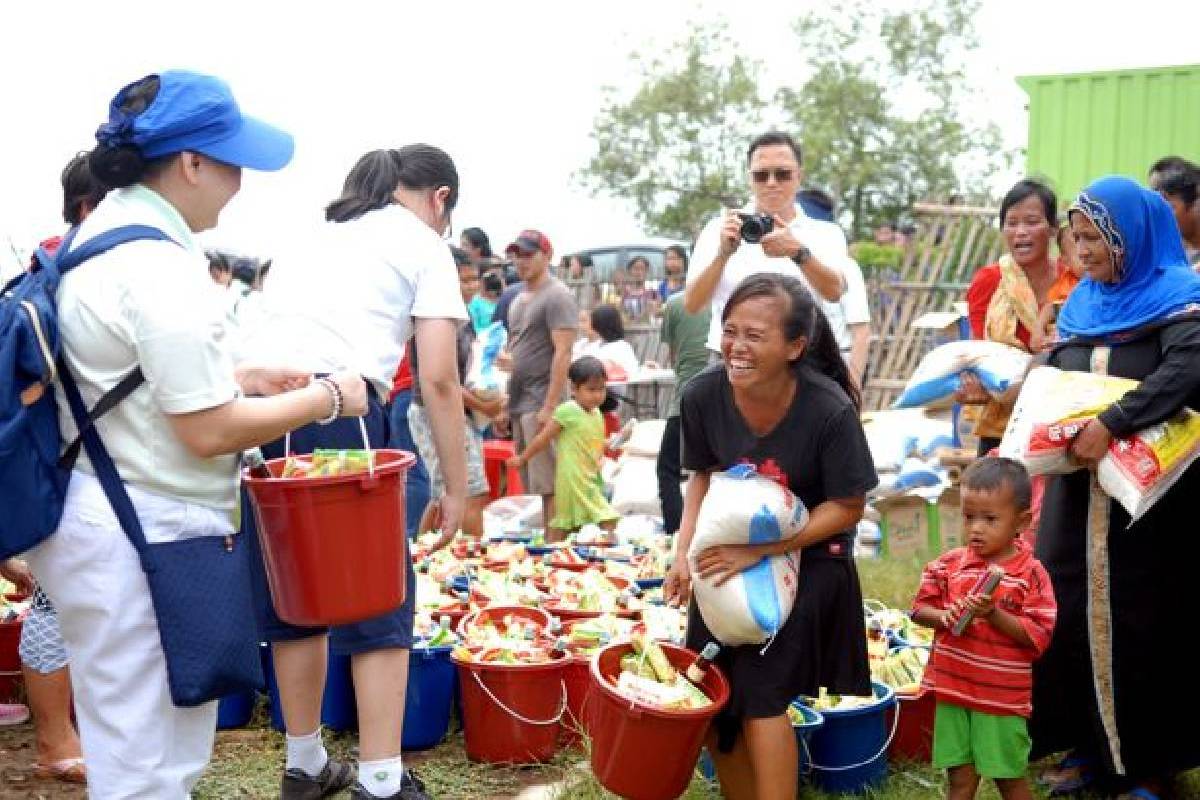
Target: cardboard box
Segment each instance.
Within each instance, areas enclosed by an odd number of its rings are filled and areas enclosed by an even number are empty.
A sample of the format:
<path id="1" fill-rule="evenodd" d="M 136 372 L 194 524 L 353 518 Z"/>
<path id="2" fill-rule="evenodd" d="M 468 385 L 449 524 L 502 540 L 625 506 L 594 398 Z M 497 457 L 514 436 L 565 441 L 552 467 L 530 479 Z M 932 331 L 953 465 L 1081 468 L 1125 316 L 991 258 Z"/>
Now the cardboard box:
<path id="1" fill-rule="evenodd" d="M 876 501 L 872 503 L 880 515 L 880 526 L 882 534 L 881 555 L 890 558 L 909 558 L 934 552 L 936 548 L 935 527 L 937 523 L 935 507 L 923 498 L 912 496 L 899 496 Z"/>
<path id="2" fill-rule="evenodd" d="M 962 524 L 961 503 L 961 491 L 957 488 L 950 488 L 943 492 L 935 506 L 937 526 L 937 552 L 944 552 L 964 545 Z"/>

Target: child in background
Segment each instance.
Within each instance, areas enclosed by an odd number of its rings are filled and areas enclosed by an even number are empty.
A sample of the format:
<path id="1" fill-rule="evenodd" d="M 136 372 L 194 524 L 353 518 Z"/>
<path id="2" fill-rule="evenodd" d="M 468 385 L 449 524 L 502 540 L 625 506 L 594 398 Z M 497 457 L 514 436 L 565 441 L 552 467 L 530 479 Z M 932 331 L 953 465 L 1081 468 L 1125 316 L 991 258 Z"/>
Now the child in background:
<path id="1" fill-rule="evenodd" d="M 963 530 L 968 546 L 950 551 L 926 566 L 912 612 L 913 621 L 935 630 L 935 643 L 922 685 L 937 697 L 932 764 L 949 771 L 949 800 L 974 799 L 982 778 L 993 778 L 1004 800 L 1032 799 L 1026 775 L 1030 745 L 1026 722 L 1031 713 L 1032 665 L 1049 644 L 1056 617 L 1056 603 L 1047 572 L 1019 535 L 1030 523 L 1031 484 L 1024 466 L 1010 459 L 988 457 L 974 462 L 962 475 Z M 1003 578 L 991 595 L 977 592 L 979 584 L 993 566 L 1003 570 Z M 952 631 L 964 614 L 972 618 L 960 635 Z"/>
<path id="2" fill-rule="evenodd" d="M 1036 355 L 1057 340 L 1056 317 L 1070 293 L 1083 277 L 1083 267 L 1076 256 L 1076 246 L 1069 227 L 1064 225 L 1060 227 L 1057 236 L 1057 243 L 1060 255 L 1057 262 L 1058 277 L 1048 290 L 1046 301 L 1038 316 L 1038 329 L 1031 334 L 1031 349 Z"/>
<path id="3" fill-rule="evenodd" d="M 606 373 L 603 363 L 595 357 L 585 356 L 571 363 L 568 373 L 573 399 L 558 406 L 552 418 L 529 444 L 525 451 L 508 459 L 508 467 L 519 468 L 554 441 L 557 453 L 555 480 L 555 518 L 547 522 L 546 540 L 550 542 L 562 541 L 568 533 L 590 523 L 609 531 L 614 530 L 618 515 L 605 499 L 601 469 L 605 439 L 604 420 L 599 408 L 606 395 Z"/>
<path id="4" fill-rule="evenodd" d="M 490 270 L 482 275 L 479 292 L 469 300 L 467 307 L 472 325 L 476 333 L 480 333 L 491 324 L 495 309 L 500 295 L 503 291 L 504 287 L 502 279 L 496 271 Z"/>

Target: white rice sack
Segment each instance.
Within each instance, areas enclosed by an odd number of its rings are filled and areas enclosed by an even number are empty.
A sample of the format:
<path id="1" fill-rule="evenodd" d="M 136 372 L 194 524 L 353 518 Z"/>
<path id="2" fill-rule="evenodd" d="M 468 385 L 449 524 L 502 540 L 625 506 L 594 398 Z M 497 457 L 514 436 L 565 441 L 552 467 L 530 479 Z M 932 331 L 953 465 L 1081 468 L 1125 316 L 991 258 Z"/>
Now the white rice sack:
<path id="1" fill-rule="evenodd" d="M 798 587 L 799 551 L 766 558 L 718 587 L 713 581 L 699 576 L 696 564 L 699 554 L 711 546 L 730 544 L 758 544 L 790 539 L 798 535 L 808 522 L 808 511 L 795 495 L 777 483 L 761 476 L 749 465 L 740 465 L 728 471 L 713 475 L 697 521 L 696 531 L 687 554 L 693 573 L 692 591 L 707 628 L 718 641 L 727 646 L 762 643 L 777 633 L 791 613 Z"/>
<path id="2" fill-rule="evenodd" d="M 899 398 L 894 403 L 894 408 L 909 408 L 950 402 L 953 396 L 961 387 L 960 373 L 970 372 L 976 375 L 985 389 L 994 397 L 1019 384 L 1029 367 L 1032 357 L 1029 353 L 1007 345 L 983 340 L 961 340 L 939 346 L 923 357 Z"/>
<path id="3" fill-rule="evenodd" d="M 659 419 L 651 420 L 636 420 L 630 439 L 622 447 L 623 452 L 629 455 L 657 458 L 660 450 L 666 421 Z"/>
<path id="4" fill-rule="evenodd" d="M 613 509 L 620 515 L 637 514 L 661 516 L 661 503 L 659 498 L 656 468 L 656 459 L 637 456 L 624 455 L 619 462 L 619 469 L 613 479 L 613 492 L 611 502 Z"/>
<path id="5" fill-rule="evenodd" d="M 1039 367 L 1028 374 L 1000 446 L 1000 455 L 1020 460 L 1032 474 L 1070 473 L 1083 467 L 1070 457 L 1070 444 L 1087 423 L 1138 385 L 1138 381 L 1089 373 L 1062 371 L 1052 367 Z M 1200 415 L 1188 408 L 1172 419 L 1138 432 L 1125 439 L 1114 439 L 1097 469 L 1099 483 L 1107 494 L 1122 505 L 1133 520 L 1140 518 L 1178 479 L 1200 454 Z"/>

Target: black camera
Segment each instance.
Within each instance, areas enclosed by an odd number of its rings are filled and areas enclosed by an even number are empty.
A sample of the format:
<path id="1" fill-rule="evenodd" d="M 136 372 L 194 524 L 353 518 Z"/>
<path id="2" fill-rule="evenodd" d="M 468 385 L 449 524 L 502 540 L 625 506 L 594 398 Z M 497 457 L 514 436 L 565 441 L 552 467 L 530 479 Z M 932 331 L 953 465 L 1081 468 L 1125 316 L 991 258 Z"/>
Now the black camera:
<path id="1" fill-rule="evenodd" d="M 740 229 L 740 236 L 746 242 L 752 244 L 758 244 L 763 237 L 772 231 L 774 227 L 774 220 L 772 216 L 764 214 L 737 213 L 742 222 Z"/>

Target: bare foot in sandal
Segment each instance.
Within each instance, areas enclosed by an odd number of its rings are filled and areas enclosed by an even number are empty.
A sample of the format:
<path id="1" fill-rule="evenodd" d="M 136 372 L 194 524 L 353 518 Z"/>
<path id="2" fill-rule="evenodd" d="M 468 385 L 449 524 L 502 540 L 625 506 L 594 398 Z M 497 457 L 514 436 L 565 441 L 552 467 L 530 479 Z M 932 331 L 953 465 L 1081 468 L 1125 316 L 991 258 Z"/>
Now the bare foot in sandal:
<path id="1" fill-rule="evenodd" d="M 82 758 L 70 758 L 46 764 L 40 763 L 34 764 L 34 773 L 37 778 L 43 780 L 56 780 L 69 783 L 86 784 L 86 767 Z"/>

